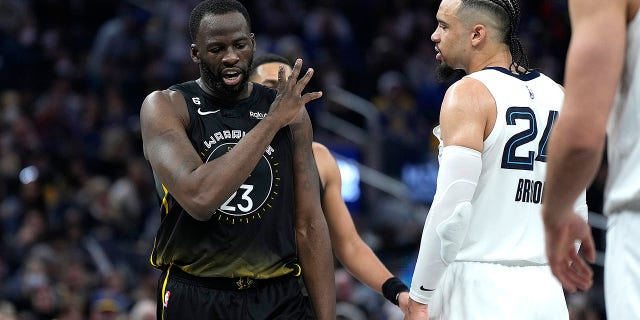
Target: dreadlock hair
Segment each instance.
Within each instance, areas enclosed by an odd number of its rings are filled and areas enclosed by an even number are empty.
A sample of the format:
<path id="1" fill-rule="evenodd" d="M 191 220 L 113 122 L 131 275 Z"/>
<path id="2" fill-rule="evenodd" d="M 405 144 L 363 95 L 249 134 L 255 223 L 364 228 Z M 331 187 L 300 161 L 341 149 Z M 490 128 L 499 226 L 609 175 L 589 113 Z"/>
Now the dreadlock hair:
<path id="1" fill-rule="evenodd" d="M 499 31 L 503 32 L 503 41 L 508 47 L 512 56 L 512 61 L 510 65 L 520 74 L 524 74 L 532 70 L 530 67 L 530 63 L 522 44 L 515 34 L 520 22 L 520 9 L 518 0 L 461 0 L 461 4 L 460 8 L 465 8 L 478 9 L 489 13 L 495 16 Z"/>
<path id="2" fill-rule="evenodd" d="M 238 12 L 242 14 L 247 22 L 247 26 L 251 29 L 251 20 L 247 9 L 239 1 L 233 0 L 207 0 L 200 3 L 193 9 L 190 15 L 189 26 L 189 31 L 192 42 L 195 42 L 200 23 L 203 17 L 208 14 L 220 15 L 232 12 Z"/>

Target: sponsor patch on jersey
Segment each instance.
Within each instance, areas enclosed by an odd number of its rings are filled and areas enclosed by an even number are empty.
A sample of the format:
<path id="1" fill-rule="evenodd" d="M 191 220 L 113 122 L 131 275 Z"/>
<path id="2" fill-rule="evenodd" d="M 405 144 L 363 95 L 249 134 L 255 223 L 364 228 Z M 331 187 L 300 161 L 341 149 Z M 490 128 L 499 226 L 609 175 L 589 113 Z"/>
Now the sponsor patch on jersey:
<path id="1" fill-rule="evenodd" d="M 255 111 L 249 111 L 249 114 L 250 118 L 258 119 L 260 120 L 264 118 L 268 114 Z"/>

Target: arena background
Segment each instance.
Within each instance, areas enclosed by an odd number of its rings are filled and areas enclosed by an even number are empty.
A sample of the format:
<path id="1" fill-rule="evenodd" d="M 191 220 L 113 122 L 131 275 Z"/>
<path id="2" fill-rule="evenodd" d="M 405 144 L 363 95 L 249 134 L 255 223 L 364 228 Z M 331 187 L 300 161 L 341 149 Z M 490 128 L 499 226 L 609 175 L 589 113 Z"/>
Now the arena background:
<path id="1" fill-rule="evenodd" d="M 197 67 L 189 58 L 188 17 L 195 0 L 128 1 L 104 0 L 0 0 L 0 319 L 111 319 L 141 319 L 152 314 L 157 272 L 147 263 L 159 217 L 150 170 L 142 155 L 138 113 L 142 101 L 149 92 L 197 77 Z M 325 143 L 339 159 L 345 183 L 343 193 L 361 234 L 391 270 L 409 284 L 424 220 L 435 189 L 437 169 L 436 152 L 431 130 L 437 122 L 440 103 L 447 85 L 434 81 L 434 46 L 429 37 L 434 29 L 438 1 L 385 0 L 309 1 L 280 0 L 242 1 L 250 11 L 259 53 L 276 52 L 292 59 L 303 57 L 305 66 L 317 70 L 308 90 L 323 90 L 326 97 L 309 105 L 317 141 Z M 564 63 L 570 33 L 565 0 L 522 1 L 521 37 L 533 66 L 562 83 Z M 596 282 L 592 291 L 567 296 L 573 319 L 603 319 L 602 266 L 604 240 L 601 198 L 605 165 L 589 191 L 588 201 L 600 256 L 595 266 Z M 379 295 L 358 283 L 336 263 L 339 312 L 347 319 L 402 319 L 397 310 Z"/>

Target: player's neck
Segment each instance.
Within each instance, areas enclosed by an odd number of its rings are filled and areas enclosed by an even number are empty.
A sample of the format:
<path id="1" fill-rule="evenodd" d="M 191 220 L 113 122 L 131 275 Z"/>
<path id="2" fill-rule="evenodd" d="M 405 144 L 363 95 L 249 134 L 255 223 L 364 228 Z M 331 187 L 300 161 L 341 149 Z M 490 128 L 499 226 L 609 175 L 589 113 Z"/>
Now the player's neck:
<path id="1" fill-rule="evenodd" d="M 517 70 L 510 70 L 510 66 L 512 61 L 512 55 L 505 46 L 506 50 L 498 50 L 495 54 L 485 55 L 481 55 L 470 63 L 470 67 L 467 71 L 468 74 L 478 71 L 482 70 L 488 67 L 499 67 L 504 68 L 511 71 L 515 73 Z"/>

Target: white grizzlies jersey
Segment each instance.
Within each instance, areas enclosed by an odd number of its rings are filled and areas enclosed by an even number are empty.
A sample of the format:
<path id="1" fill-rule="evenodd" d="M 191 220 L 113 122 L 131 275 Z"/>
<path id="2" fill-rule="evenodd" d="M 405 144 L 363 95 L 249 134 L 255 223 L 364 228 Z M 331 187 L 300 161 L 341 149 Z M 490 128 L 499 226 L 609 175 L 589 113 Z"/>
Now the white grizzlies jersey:
<path id="1" fill-rule="evenodd" d="M 503 68 L 491 67 L 466 76 L 483 82 L 495 99 L 497 110 L 497 116 L 494 128 L 484 142 L 482 154 L 482 170 L 472 202 L 473 212 L 467 235 L 457 256 L 456 261 L 479 261 L 512 263 L 516 265 L 546 263 L 544 232 L 541 214 L 541 206 L 546 168 L 547 144 L 550 132 L 560 112 L 564 97 L 564 93 L 560 85 L 541 73 L 533 71 L 525 75 L 514 74 Z M 581 210 L 586 217 L 586 203 Z M 579 202 L 585 203 L 584 193 Z"/>
<path id="2" fill-rule="evenodd" d="M 607 215 L 625 210 L 640 211 L 640 16 L 639 11 L 627 27 L 625 62 L 622 78 L 617 93 L 614 105 L 610 115 L 607 129 L 608 171 L 604 210 Z"/>

